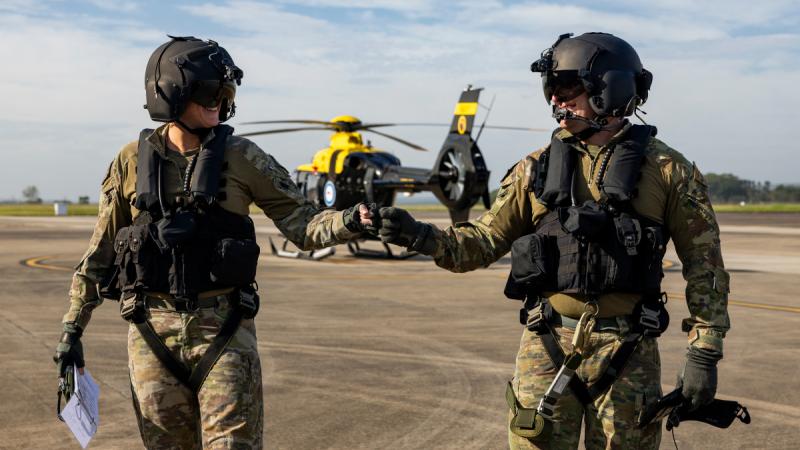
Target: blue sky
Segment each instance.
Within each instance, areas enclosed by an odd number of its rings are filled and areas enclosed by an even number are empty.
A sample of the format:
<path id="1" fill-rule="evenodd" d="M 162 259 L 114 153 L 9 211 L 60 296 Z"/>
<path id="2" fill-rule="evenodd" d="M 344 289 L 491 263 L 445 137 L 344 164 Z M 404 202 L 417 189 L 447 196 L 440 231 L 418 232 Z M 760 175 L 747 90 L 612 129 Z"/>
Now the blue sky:
<path id="1" fill-rule="evenodd" d="M 800 181 L 797 139 L 793 133 L 798 118 L 800 67 L 800 8 L 796 1 L 706 1 L 670 0 L 597 2 L 495 1 L 351 0 L 174 2 L 90 0 L 81 1 L 1 0 L 0 5 L 0 57 L 4 61 L 0 79 L 6 107 L 0 110 L 0 150 L 5 161 L 0 178 L 0 199 L 20 198 L 23 187 L 36 184 L 45 199 L 90 195 L 93 199 L 107 165 L 121 146 L 137 137 L 139 129 L 152 126 L 144 109 L 143 70 L 150 52 L 171 34 L 217 39 L 246 73 L 237 97 L 238 115 L 230 122 L 240 131 L 250 130 L 242 121 L 290 118 L 328 119 L 339 114 L 353 114 L 365 121 L 448 121 L 459 92 L 467 83 L 485 87 L 484 102 L 497 95 L 490 123 L 550 128 L 554 126 L 537 78 L 527 70 L 531 62 L 563 32 L 607 31 L 619 35 L 636 47 L 645 66 L 656 75 L 644 117 L 659 128 L 659 136 L 707 172 L 731 172 L 745 178 L 776 183 Z M 486 131 L 480 141 L 496 185 L 507 167 L 546 142 L 546 134 Z M 257 143 L 291 170 L 327 143 L 324 132 L 255 138 Z M 374 136 L 373 143 L 397 154 L 406 165 L 431 166 L 435 155 L 410 151 Z M 395 134 L 437 150 L 446 130 L 396 128 Z"/>

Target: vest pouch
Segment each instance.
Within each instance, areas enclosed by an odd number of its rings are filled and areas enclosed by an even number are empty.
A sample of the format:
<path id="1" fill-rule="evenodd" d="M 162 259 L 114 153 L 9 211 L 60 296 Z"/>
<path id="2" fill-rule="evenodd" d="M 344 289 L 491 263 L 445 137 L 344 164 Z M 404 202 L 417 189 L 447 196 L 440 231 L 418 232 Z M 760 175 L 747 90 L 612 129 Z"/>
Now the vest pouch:
<path id="1" fill-rule="evenodd" d="M 210 276 L 211 281 L 217 284 L 225 286 L 245 286 L 251 284 L 255 279 L 260 248 L 253 239 L 239 239 L 225 238 L 218 241 L 215 252 L 212 257 Z"/>
<path id="2" fill-rule="evenodd" d="M 187 211 L 179 211 L 170 217 L 161 219 L 156 223 L 158 240 L 161 248 L 173 248 L 189 240 L 194 236 L 196 228 L 196 221 L 194 213 Z"/>
<path id="3" fill-rule="evenodd" d="M 117 233 L 114 240 L 114 250 L 116 254 L 114 262 L 117 268 L 116 280 L 109 280 L 116 285 L 113 286 L 109 285 L 108 291 L 117 291 L 132 290 L 136 282 L 137 274 L 129 244 L 131 232 L 131 226 L 120 228 Z"/>
<path id="4" fill-rule="evenodd" d="M 608 213 L 597 203 L 590 200 L 579 206 L 574 206 L 566 208 L 560 208 L 558 211 L 559 220 L 563 229 L 570 234 L 578 236 L 583 236 L 593 241 L 604 232 L 609 221 Z"/>
<path id="5" fill-rule="evenodd" d="M 122 263 L 126 264 L 125 269 L 129 275 L 132 271 L 126 266 L 134 266 L 135 282 L 132 287 L 143 288 L 154 291 L 169 292 L 169 286 L 167 276 L 168 268 L 171 263 L 171 254 L 163 253 L 158 243 L 156 227 L 152 224 L 140 224 L 130 226 L 128 245 L 130 260 Z"/>
<path id="6" fill-rule="evenodd" d="M 661 227 L 645 227 L 643 231 L 643 246 L 645 252 L 643 256 L 647 259 L 647 269 L 644 276 L 644 292 L 660 292 L 661 281 L 664 277 L 663 268 L 663 258 L 666 251 L 667 239 Z"/>
<path id="7" fill-rule="evenodd" d="M 534 233 L 522 237 L 513 242 L 511 250 L 512 256 L 512 264 L 511 275 L 516 283 L 526 285 L 530 287 L 538 287 L 545 286 L 553 275 L 553 266 L 550 262 L 556 256 L 553 251 L 549 249 L 552 238 Z"/>

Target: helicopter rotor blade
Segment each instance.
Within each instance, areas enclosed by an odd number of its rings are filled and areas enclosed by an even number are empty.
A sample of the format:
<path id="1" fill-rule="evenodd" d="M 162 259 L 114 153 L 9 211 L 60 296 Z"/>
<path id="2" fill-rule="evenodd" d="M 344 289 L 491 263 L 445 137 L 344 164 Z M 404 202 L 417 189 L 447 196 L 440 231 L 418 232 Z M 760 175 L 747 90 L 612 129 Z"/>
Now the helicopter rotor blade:
<path id="1" fill-rule="evenodd" d="M 429 150 L 416 144 L 410 142 L 388 134 L 370 129 L 365 130 L 382 136 L 395 141 L 403 144 L 412 148 L 416 150 L 423 151 L 429 151 Z"/>
<path id="2" fill-rule="evenodd" d="M 551 132 L 551 129 L 539 128 L 524 127 L 510 126 L 487 125 L 483 128 L 490 129 L 497 129 L 504 130 L 521 131 L 544 132 Z"/>
<path id="3" fill-rule="evenodd" d="M 243 125 L 268 124 L 290 123 L 303 124 L 312 124 L 329 125 L 333 125 L 333 123 L 328 121 L 300 119 L 294 120 L 276 120 L 260 121 L 244 122 L 240 124 Z"/>
<path id="4" fill-rule="evenodd" d="M 362 124 L 357 127 L 358 130 L 368 130 L 372 128 L 373 128 L 395 126 L 398 124 L 392 123 L 373 123 L 371 124 Z"/>
<path id="5" fill-rule="evenodd" d="M 489 129 L 494 129 L 518 131 L 545 132 L 553 131 L 551 129 L 541 128 L 494 125 L 485 125 L 484 128 Z M 395 123 L 391 124 L 381 124 L 381 126 L 399 126 L 422 127 L 449 127 L 451 124 L 439 123 Z"/>
<path id="6" fill-rule="evenodd" d="M 238 134 L 237 136 L 241 137 L 245 137 L 261 135 L 283 133 L 299 131 L 316 130 L 326 131 L 330 131 L 330 127 L 301 127 L 299 128 L 295 128 L 277 129 L 252 132 Z"/>

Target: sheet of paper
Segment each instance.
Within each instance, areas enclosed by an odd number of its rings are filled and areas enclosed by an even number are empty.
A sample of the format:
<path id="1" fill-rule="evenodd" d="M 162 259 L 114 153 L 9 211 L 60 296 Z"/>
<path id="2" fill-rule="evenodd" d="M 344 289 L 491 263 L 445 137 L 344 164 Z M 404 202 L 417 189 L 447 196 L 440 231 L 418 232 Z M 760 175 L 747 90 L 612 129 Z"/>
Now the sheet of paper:
<path id="1" fill-rule="evenodd" d="M 88 370 L 84 369 L 84 374 L 81 376 L 75 368 L 75 375 L 76 385 L 75 392 L 61 412 L 61 416 L 80 444 L 82 448 L 86 448 L 90 440 L 96 433 L 99 422 L 99 411 L 98 406 L 99 388 L 91 376 Z"/>

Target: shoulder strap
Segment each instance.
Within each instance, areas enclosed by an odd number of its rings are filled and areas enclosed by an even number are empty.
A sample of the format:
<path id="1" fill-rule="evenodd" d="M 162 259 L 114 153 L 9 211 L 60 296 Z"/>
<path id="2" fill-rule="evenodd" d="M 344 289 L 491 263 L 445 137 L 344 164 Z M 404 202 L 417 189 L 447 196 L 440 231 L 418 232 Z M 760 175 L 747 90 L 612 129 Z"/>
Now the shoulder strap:
<path id="1" fill-rule="evenodd" d="M 138 155 L 136 181 L 136 191 L 137 195 L 135 205 L 136 208 L 143 211 L 152 211 L 159 203 L 158 179 L 159 171 L 159 162 L 161 158 L 158 156 L 156 150 L 147 138 L 155 131 L 151 129 L 143 129 L 140 133 L 138 147 Z"/>
<path id="2" fill-rule="evenodd" d="M 560 206 L 568 206 L 571 202 L 572 180 L 576 162 L 576 151 L 568 144 L 554 136 L 551 141 L 550 148 L 543 153 L 544 161 L 540 160 L 537 166 L 537 178 L 534 183 L 535 193 L 539 201 L 550 209 Z"/>
<path id="3" fill-rule="evenodd" d="M 227 125 L 222 124 L 214 128 L 214 138 L 205 145 L 196 158 L 196 165 L 191 178 L 191 193 L 194 200 L 209 205 L 213 203 L 217 198 L 220 185 L 221 172 L 222 172 L 226 139 L 233 133 L 233 128 Z"/>
<path id="4" fill-rule="evenodd" d="M 600 188 L 610 203 L 623 203 L 631 200 L 636 196 L 635 187 L 640 177 L 641 167 L 644 161 L 645 150 L 651 136 L 655 135 L 655 127 L 644 125 L 633 125 L 628 132 L 625 140 L 619 143 L 614 147 L 607 174 L 600 181 Z"/>

